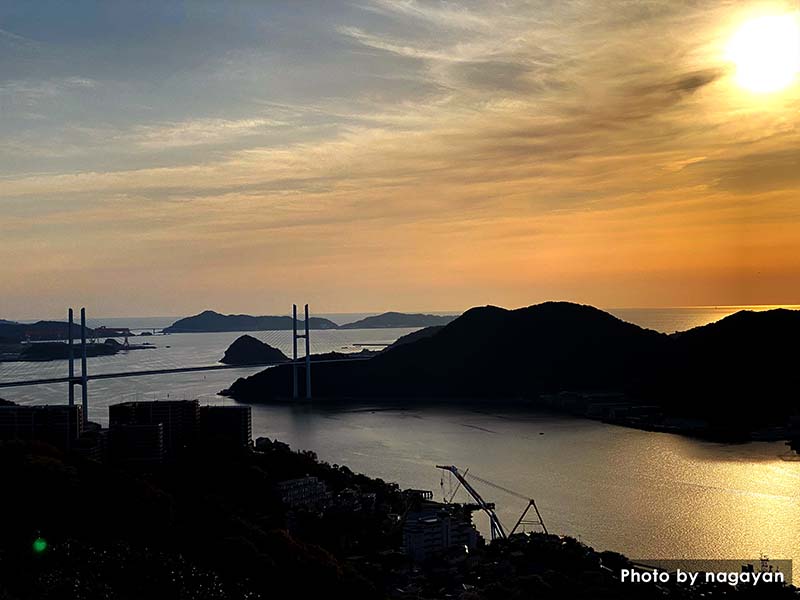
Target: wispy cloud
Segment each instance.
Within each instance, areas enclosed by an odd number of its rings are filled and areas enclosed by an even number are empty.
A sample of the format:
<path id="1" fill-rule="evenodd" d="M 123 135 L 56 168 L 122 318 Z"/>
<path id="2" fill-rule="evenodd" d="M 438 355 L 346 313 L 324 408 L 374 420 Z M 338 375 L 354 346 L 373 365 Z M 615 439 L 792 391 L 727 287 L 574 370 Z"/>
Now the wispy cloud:
<path id="1" fill-rule="evenodd" d="M 36 49 L 42 45 L 34 40 L 14 33 L 0 27 L 0 44 L 27 49 Z"/>
<path id="2" fill-rule="evenodd" d="M 192 146 L 221 143 L 263 133 L 271 128 L 285 126 L 286 122 L 265 118 L 232 119 L 214 118 L 200 118 L 186 121 L 139 126 L 123 137 L 146 149 L 160 149 Z"/>
<path id="3" fill-rule="evenodd" d="M 454 2 L 444 2 L 436 4 L 422 3 L 415 0 L 375 0 L 371 3 L 360 5 L 364 10 L 373 11 L 384 15 L 405 16 L 447 29 L 459 29 L 484 31 L 492 27 L 493 23 L 492 18 L 472 11 Z"/>
<path id="4" fill-rule="evenodd" d="M 0 98 L 5 97 L 7 101 L 23 104 L 31 105 L 41 100 L 57 98 L 65 94 L 97 88 L 97 82 L 88 78 L 73 76 L 55 78 L 44 80 L 12 80 L 0 83 Z"/>

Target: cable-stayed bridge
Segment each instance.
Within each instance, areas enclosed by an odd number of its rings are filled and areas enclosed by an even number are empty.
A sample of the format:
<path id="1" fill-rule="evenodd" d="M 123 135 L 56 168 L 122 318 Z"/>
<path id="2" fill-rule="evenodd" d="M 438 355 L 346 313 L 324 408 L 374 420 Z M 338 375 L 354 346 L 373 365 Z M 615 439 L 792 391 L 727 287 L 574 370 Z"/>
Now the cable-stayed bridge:
<path id="1" fill-rule="evenodd" d="M 258 331 L 259 337 L 269 345 L 282 350 L 289 356 L 289 360 L 250 363 L 246 364 L 219 364 L 219 354 L 209 354 L 201 359 L 206 364 L 196 364 L 197 356 L 190 356 L 179 348 L 167 358 L 148 349 L 134 350 L 141 359 L 137 363 L 138 368 L 122 371 L 112 367 L 108 360 L 114 357 L 93 357 L 96 366 L 90 374 L 88 367 L 85 309 L 81 309 L 81 334 L 80 343 L 75 344 L 73 339 L 73 310 L 69 310 L 69 333 L 67 342 L 69 353 L 66 376 L 53 370 L 63 368 L 63 362 L 59 361 L 36 363 L 3 363 L 6 379 L 0 381 L 0 389 L 61 384 L 68 384 L 68 402 L 74 404 L 74 386 L 80 386 L 85 410 L 88 385 L 89 381 L 185 373 L 219 371 L 250 368 L 266 368 L 282 364 L 293 364 L 294 380 L 294 397 L 298 397 L 297 379 L 301 372 L 306 377 L 305 398 L 311 398 L 311 365 L 331 362 L 352 361 L 364 361 L 365 357 L 326 359 L 311 359 L 311 334 L 308 327 L 308 305 L 305 306 L 305 322 L 297 320 L 297 309 L 294 305 L 292 314 L 293 326 L 292 330 Z M 313 330 L 313 336 L 320 347 L 328 349 L 332 348 L 332 340 L 325 339 L 331 334 L 323 330 Z M 31 377 L 30 364 L 37 364 L 37 372 L 45 372 L 39 377 Z M 303 340 L 304 357 L 298 357 L 298 340 Z M 351 344 L 355 349 L 372 344 Z M 171 340 L 166 335 L 159 340 Z M 305 331 L 298 331 L 300 325 Z M 79 361 L 80 369 L 75 368 Z M 15 368 L 15 364 L 24 366 Z M 15 371 L 21 375 L 15 377 Z"/>

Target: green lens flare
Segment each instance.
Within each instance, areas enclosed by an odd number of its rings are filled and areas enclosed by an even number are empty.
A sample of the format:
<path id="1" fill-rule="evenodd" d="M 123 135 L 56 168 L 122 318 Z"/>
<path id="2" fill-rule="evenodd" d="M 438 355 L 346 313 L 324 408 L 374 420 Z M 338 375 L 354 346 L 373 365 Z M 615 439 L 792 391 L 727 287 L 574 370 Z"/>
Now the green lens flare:
<path id="1" fill-rule="evenodd" d="M 47 547 L 47 543 L 45 539 L 40 537 L 33 541 L 33 549 L 35 553 L 43 553 Z"/>

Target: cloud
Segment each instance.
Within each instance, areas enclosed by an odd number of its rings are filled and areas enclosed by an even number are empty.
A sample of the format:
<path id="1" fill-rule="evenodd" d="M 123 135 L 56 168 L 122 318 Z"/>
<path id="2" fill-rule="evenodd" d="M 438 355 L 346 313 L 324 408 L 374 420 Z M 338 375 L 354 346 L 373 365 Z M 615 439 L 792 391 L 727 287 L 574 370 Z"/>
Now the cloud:
<path id="1" fill-rule="evenodd" d="M 800 248 L 777 222 L 800 226 L 796 207 L 798 134 L 791 112 L 793 96 L 787 93 L 784 104 L 753 104 L 735 91 L 716 51 L 726 20 L 736 17 L 731 3 L 609 0 L 470 3 L 364 0 L 359 10 L 349 4 L 314 23 L 320 35 L 289 41 L 292 21 L 275 12 L 261 46 L 218 53 L 197 69 L 117 84 L 92 76 L 18 79 L 0 86 L 3 99 L 54 100 L 43 124 L 14 121 L 20 132 L 3 136 L 5 173 L 0 190 L 5 219 L 0 228 L 23 257 L 26 239 L 47 239 L 73 257 L 104 247 L 93 269 L 108 261 L 105 251 L 128 268 L 151 263 L 156 287 L 179 270 L 187 280 L 207 276 L 208 261 L 235 264 L 226 275 L 232 293 L 289 272 L 333 286 L 370 285 L 376 302 L 394 302 L 398 288 L 412 289 L 431 302 L 441 297 L 467 304 L 490 288 L 493 301 L 535 300 L 530 292 L 544 280 L 548 290 L 626 302 L 623 290 L 658 288 L 657 302 L 690 301 L 662 284 L 686 268 L 719 281 L 738 264 L 732 250 L 747 242 L 752 260 L 770 261 L 772 244 L 787 255 Z M 43 250 L 32 270 L 46 269 Z M 791 260 L 783 257 L 785 278 L 791 274 Z"/>
<path id="2" fill-rule="evenodd" d="M 202 118 L 177 122 L 138 126 L 133 131 L 122 136 L 143 148 L 153 150 L 222 143 L 265 132 L 271 128 L 285 126 L 286 122 L 265 118 L 232 119 L 214 118 Z"/>
<path id="3" fill-rule="evenodd" d="M 724 74 L 724 70 L 720 68 L 708 68 L 704 69 L 681 73 L 673 73 L 660 81 L 636 87 L 636 92 L 642 95 L 657 95 L 662 94 L 673 95 L 677 98 L 692 94 L 713 83 L 721 78 Z"/>
<path id="4" fill-rule="evenodd" d="M 467 87 L 493 91 L 505 90 L 516 92 L 524 92 L 536 89 L 538 83 L 532 80 L 530 67 L 517 62 L 497 60 L 482 60 L 480 61 L 464 61 L 451 66 L 451 73 L 457 78 L 462 80 Z"/>
<path id="5" fill-rule="evenodd" d="M 452 54 L 427 48 L 420 47 L 365 32 L 359 28 L 350 26 L 345 26 L 338 29 L 341 34 L 350 38 L 362 45 L 369 48 L 382 51 L 406 58 L 435 60 L 440 61 L 451 61 L 458 60 Z"/>
<path id="6" fill-rule="evenodd" d="M 41 45 L 36 41 L 26 37 L 19 35 L 7 30 L 0 28 L 0 44 L 6 45 L 10 47 L 22 49 L 38 49 Z"/>
<path id="7" fill-rule="evenodd" d="M 425 4 L 412 0 L 375 0 L 370 4 L 360 5 L 364 9 L 387 15 L 402 16 L 432 24 L 442 28 L 473 30 L 486 30 L 492 26 L 492 19 L 452 3 Z"/>
<path id="8" fill-rule="evenodd" d="M 800 154 L 793 148 L 787 149 L 781 146 L 781 148 L 749 153 L 724 159 L 722 158 L 702 163 L 704 174 L 717 188 L 739 194 L 748 195 L 787 189 L 796 190 L 800 188 Z"/>
<path id="9" fill-rule="evenodd" d="M 13 80 L 0 83 L 0 98 L 5 97 L 11 102 L 24 105 L 33 105 L 41 101 L 55 99 L 67 94 L 91 90 L 97 87 L 98 82 L 89 78 L 74 76 L 54 78 L 44 80 Z"/>

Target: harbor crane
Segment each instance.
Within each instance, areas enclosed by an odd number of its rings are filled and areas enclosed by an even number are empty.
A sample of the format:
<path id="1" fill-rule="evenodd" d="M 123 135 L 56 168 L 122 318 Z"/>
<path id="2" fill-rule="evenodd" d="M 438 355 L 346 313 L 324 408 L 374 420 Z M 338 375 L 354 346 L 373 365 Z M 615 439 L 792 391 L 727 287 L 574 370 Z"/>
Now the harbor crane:
<path id="1" fill-rule="evenodd" d="M 477 490 L 467 481 L 468 470 L 462 473 L 455 465 L 436 465 L 437 468 L 450 473 L 458 480 L 459 486 L 464 488 L 475 501 L 477 505 L 489 518 L 491 536 L 492 540 L 499 538 L 505 539 L 514 534 L 521 525 L 530 524 L 539 524 L 546 535 L 548 531 L 534 499 L 470 473 L 468 477 L 513 496 L 527 501 L 527 505 L 511 531 L 507 534 L 495 511 L 495 504 L 484 500 Z M 536 520 L 524 520 L 532 507 L 536 515 Z M 453 501 L 451 496 L 449 502 Z"/>

